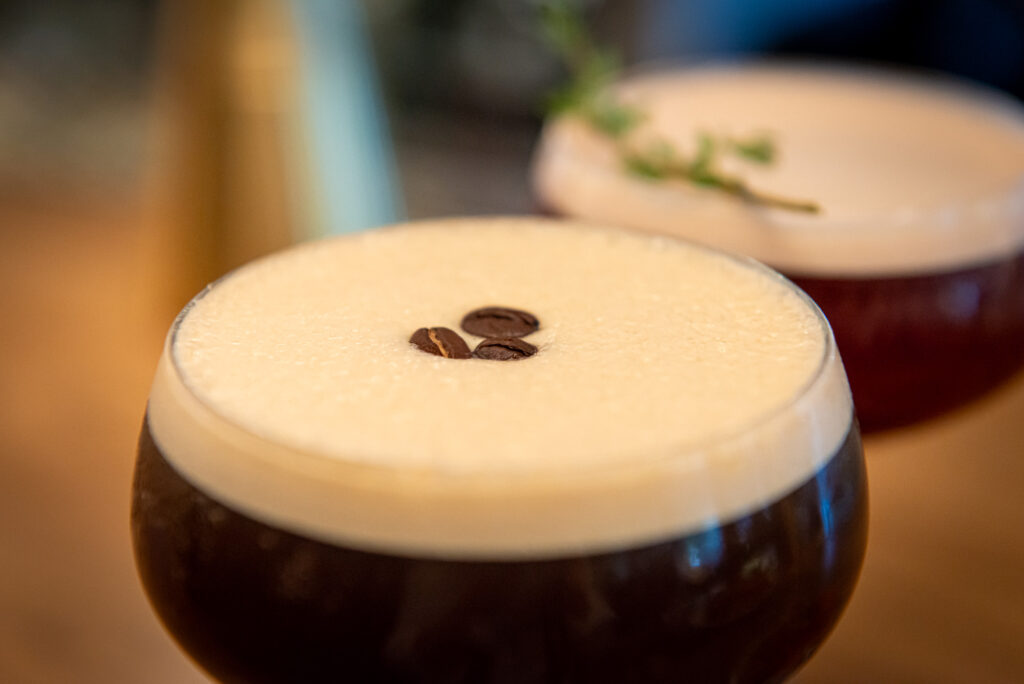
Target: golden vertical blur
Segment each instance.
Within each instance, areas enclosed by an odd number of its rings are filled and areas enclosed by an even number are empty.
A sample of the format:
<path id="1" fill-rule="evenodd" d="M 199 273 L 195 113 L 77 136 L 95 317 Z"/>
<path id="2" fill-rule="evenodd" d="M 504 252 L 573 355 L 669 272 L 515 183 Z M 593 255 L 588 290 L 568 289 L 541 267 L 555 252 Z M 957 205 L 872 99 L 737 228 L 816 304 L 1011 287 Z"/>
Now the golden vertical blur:
<path id="1" fill-rule="evenodd" d="M 135 444 L 152 375 L 167 328 L 178 309 L 206 283 L 239 264 L 289 244 L 295 238 L 287 201 L 282 152 L 288 144 L 285 106 L 295 101 L 291 71 L 294 40 L 282 3 L 276 0 L 176 1 L 162 4 L 157 19 L 152 86 L 139 101 L 115 95 L 101 105 L 89 131 L 99 155 L 134 154 L 127 172 L 109 172 L 99 156 L 71 166 L 63 157 L 36 165 L 31 152 L 0 157 L 0 375 L 0 681 L 15 683 L 183 683 L 208 681 L 178 651 L 152 613 L 136 578 L 127 529 Z M 72 115 L 38 111 L 59 126 Z M 134 144 L 120 144 L 122 126 L 133 129 Z M 32 100 L 33 83 L 26 84 L 26 107 L 43 107 Z"/>
<path id="2" fill-rule="evenodd" d="M 57 100 L 0 47 L 0 682 L 14 684 L 188 684 L 208 681 L 179 651 L 151 612 L 134 572 L 128 518 L 135 444 L 153 371 L 171 318 L 192 294 L 226 269 L 301 237 L 302 201 L 288 187 L 296 172 L 282 154 L 295 136 L 287 103 L 296 101 L 295 32 L 281 0 L 177 0 L 162 3 L 156 20 L 154 69 L 134 96 L 98 80 L 72 105 Z M 795 681 L 805 683 L 925 682 L 929 683 L 1024 682 L 1024 373 L 971 406 L 934 421 L 866 439 L 871 499 L 870 541 L 862 580 L 836 632 Z M 529 208 L 526 177 L 533 129 L 500 118 L 475 118 L 454 107 L 402 114 L 397 136 L 406 200 L 416 216 Z M 53 31 L 24 30 L 31 37 L 55 41 Z M 74 51 L 70 47 L 59 68 L 74 70 Z M 61 6 L 85 13 L 92 4 L 68 2 Z"/>
<path id="3" fill-rule="evenodd" d="M 297 101 L 295 34 L 285 3 L 278 0 L 225 0 L 213 3 L 200 0 L 186 0 L 162 4 L 156 75 L 153 165 L 150 186 L 156 246 L 171 298 L 179 304 L 218 276 L 252 259 L 290 244 L 297 237 L 286 182 L 289 127 Z"/>

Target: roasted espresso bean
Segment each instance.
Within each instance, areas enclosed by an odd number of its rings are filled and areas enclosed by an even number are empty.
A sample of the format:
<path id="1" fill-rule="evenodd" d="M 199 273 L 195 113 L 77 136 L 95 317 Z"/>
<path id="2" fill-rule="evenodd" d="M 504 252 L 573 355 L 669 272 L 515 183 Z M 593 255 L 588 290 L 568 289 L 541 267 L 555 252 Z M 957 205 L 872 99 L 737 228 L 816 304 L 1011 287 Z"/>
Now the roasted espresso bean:
<path id="1" fill-rule="evenodd" d="M 534 315 L 528 312 L 509 308 L 492 306 L 473 310 L 462 319 L 461 326 L 464 331 L 473 335 L 490 338 L 509 338 L 525 336 L 537 330 L 539 326 L 539 321 Z"/>
<path id="2" fill-rule="evenodd" d="M 490 338 L 482 340 L 473 352 L 473 356 L 480 359 L 495 360 L 514 360 L 529 357 L 537 352 L 537 347 L 521 339 L 510 337 Z"/>
<path id="3" fill-rule="evenodd" d="M 434 327 L 430 328 L 421 328 L 414 332 L 409 341 L 422 351 L 447 358 L 464 359 L 471 358 L 472 354 L 467 344 L 457 332 L 445 327 Z"/>

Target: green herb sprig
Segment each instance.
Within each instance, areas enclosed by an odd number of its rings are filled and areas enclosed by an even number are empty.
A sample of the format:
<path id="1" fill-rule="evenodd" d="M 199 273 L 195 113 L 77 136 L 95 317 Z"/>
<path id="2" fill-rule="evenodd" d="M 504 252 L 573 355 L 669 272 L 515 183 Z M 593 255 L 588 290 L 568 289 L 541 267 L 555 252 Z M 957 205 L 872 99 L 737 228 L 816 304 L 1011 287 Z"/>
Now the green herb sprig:
<path id="1" fill-rule="evenodd" d="M 570 75 L 568 84 L 551 94 L 547 103 L 547 112 L 554 115 L 570 113 L 580 116 L 596 129 L 614 139 L 621 138 L 640 122 L 641 116 L 639 112 L 616 101 L 612 96 L 609 89 L 621 70 L 620 58 L 615 52 L 598 46 L 592 39 L 579 12 L 566 2 L 549 2 L 541 5 L 541 28 L 546 41 L 561 59 Z"/>
<path id="2" fill-rule="evenodd" d="M 692 158 L 683 157 L 667 141 L 659 140 L 642 152 L 627 145 L 624 139 L 645 120 L 642 112 L 615 99 L 611 87 L 621 72 L 621 61 L 616 53 L 597 44 L 591 36 L 580 12 L 568 0 L 551 0 L 540 5 L 541 29 L 546 42 L 560 58 L 569 74 L 569 82 L 550 96 L 547 103 L 548 115 L 576 115 L 615 143 L 625 169 L 638 177 L 654 180 L 683 179 L 699 186 L 716 189 L 753 204 L 806 213 L 818 213 L 821 209 L 815 202 L 778 196 L 752 189 L 742 178 L 722 172 L 719 168 L 720 155 L 729 154 L 751 163 L 765 165 L 773 163 L 778 155 L 774 142 L 767 134 L 740 139 L 721 138 L 705 133 L 697 133 L 697 150 Z"/>

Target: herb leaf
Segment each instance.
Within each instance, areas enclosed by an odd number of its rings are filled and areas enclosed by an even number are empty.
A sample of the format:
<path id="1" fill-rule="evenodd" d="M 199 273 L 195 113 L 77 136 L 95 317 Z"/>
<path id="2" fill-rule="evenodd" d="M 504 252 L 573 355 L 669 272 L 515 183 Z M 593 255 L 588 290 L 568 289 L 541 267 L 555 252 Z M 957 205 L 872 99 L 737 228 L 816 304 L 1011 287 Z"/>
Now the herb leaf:
<path id="1" fill-rule="evenodd" d="M 767 134 L 757 136 L 744 139 L 734 139 L 730 141 L 733 149 L 738 155 L 752 162 L 763 164 L 770 164 L 775 161 L 776 154 L 776 150 L 774 142 Z"/>
<path id="2" fill-rule="evenodd" d="M 694 160 L 691 162 L 689 171 L 694 181 L 700 184 L 711 184 L 707 181 L 712 175 L 712 169 L 716 148 L 716 142 L 713 137 L 706 133 L 702 133 L 698 135 L 698 148 Z"/>
<path id="3" fill-rule="evenodd" d="M 637 110 L 609 101 L 599 100 L 594 102 L 588 110 L 587 118 L 591 125 L 612 138 L 620 138 L 633 129 L 642 120 L 642 116 Z"/>
<path id="4" fill-rule="evenodd" d="M 678 162 L 671 147 L 660 141 L 652 146 L 646 153 L 642 153 L 634 151 L 623 151 L 622 156 L 625 168 L 634 175 L 651 180 L 665 179 L 673 175 L 673 168 Z"/>

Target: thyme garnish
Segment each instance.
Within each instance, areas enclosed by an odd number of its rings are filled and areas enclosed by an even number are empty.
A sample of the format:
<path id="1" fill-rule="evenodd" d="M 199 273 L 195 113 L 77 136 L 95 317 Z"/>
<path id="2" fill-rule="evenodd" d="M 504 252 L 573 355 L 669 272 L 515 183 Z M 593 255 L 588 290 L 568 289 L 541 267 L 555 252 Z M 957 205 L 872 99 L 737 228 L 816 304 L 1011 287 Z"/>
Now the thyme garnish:
<path id="1" fill-rule="evenodd" d="M 697 150 L 691 159 L 681 155 L 666 141 L 660 140 L 642 150 L 629 146 L 625 140 L 644 120 L 644 113 L 616 99 L 611 87 L 620 74 L 621 61 L 615 52 L 599 45 L 592 38 L 579 11 L 568 0 L 551 0 L 540 5 L 541 28 L 545 40 L 562 61 L 569 75 L 568 83 L 549 96 L 547 109 L 548 115 L 575 115 L 615 143 L 625 170 L 637 176 L 650 180 L 682 179 L 702 187 L 713 188 L 753 204 L 806 213 L 816 213 L 821 210 L 816 202 L 778 196 L 751 188 L 742 178 L 719 170 L 719 160 L 722 155 L 732 155 L 749 163 L 767 165 L 774 162 L 777 152 L 773 139 L 763 134 L 741 139 L 716 137 L 702 132 L 697 134 Z"/>

